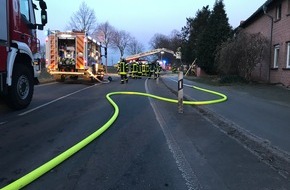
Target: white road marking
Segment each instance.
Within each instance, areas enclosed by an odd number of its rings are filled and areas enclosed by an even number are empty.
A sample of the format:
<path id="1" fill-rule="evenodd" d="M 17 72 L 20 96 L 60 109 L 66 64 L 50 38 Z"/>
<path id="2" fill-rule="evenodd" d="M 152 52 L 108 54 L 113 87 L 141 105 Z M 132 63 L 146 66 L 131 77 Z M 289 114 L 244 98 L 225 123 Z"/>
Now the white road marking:
<path id="1" fill-rule="evenodd" d="M 154 111 L 157 120 L 166 138 L 168 147 L 172 153 L 176 163 L 178 167 L 182 174 L 182 176 L 185 180 L 187 186 L 189 190 L 198 190 L 202 189 L 202 186 L 201 186 L 197 177 L 183 153 L 181 149 L 172 134 L 160 112 L 158 110 L 156 104 L 151 100 L 153 99 L 149 98 L 150 103 L 152 108 Z M 148 87 L 147 82 L 147 78 L 145 82 L 145 87 L 146 93 L 150 93 Z"/>
<path id="2" fill-rule="evenodd" d="M 7 123 L 9 121 L 2 121 L 4 122 L 0 122 L 0 125 L 3 125 Z"/>
<path id="3" fill-rule="evenodd" d="M 88 89 L 93 87 L 99 84 L 95 84 L 95 85 L 84 88 L 71 93 L 64 96 L 60 97 L 56 99 L 41 105 L 37 107 L 31 109 L 22 113 L 18 114 L 18 116 L 22 116 L 32 112 L 39 109 L 49 105 L 53 103 L 68 97 L 75 94 Z"/>
<path id="4" fill-rule="evenodd" d="M 58 83 L 59 82 L 49 82 L 51 83 L 46 83 L 33 86 L 35 87 L 39 87 L 51 85 Z"/>

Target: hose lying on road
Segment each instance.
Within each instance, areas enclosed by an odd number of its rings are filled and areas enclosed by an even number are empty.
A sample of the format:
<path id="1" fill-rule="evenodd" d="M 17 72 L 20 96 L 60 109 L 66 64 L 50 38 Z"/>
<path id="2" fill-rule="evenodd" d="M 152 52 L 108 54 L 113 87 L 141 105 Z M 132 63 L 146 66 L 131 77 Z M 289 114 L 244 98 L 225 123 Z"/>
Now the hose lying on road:
<path id="1" fill-rule="evenodd" d="M 87 145 L 94 140 L 108 129 L 114 122 L 117 118 L 119 114 L 119 108 L 115 102 L 111 98 L 111 96 L 118 95 L 134 95 L 145 96 L 160 100 L 169 102 L 174 103 L 178 103 L 178 100 L 166 98 L 150 94 L 139 92 L 128 92 L 112 92 L 106 95 L 107 100 L 109 101 L 115 110 L 113 115 L 103 126 L 93 133 L 78 143 L 59 155 L 44 164 L 22 177 L 8 185 L 2 188 L 1 190 L 13 190 L 20 189 L 32 182 L 58 165 L 76 153 Z M 189 105 L 202 105 L 218 103 L 222 102 L 227 100 L 227 96 L 221 93 L 193 86 L 194 89 L 200 90 L 209 93 L 214 94 L 222 98 L 212 100 L 204 101 L 183 101 L 184 104 Z"/>
<path id="2" fill-rule="evenodd" d="M 112 81 L 112 77 L 108 76 L 108 79 L 104 80 L 100 80 L 97 76 L 92 73 L 91 71 L 87 70 L 86 72 L 88 73 L 90 77 L 91 77 L 97 81 L 104 84 L 110 83 Z M 107 73 L 106 75 L 108 75 Z"/>

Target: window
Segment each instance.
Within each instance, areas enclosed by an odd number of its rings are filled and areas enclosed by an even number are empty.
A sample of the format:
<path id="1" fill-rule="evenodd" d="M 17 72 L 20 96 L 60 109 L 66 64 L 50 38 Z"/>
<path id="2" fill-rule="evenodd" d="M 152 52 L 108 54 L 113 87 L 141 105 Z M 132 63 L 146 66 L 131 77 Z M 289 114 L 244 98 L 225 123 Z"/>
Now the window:
<path id="1" fill-rule="evenodd" d="M 278 68 L 279 62 L 279 55 L 280 47 L 281 46 L 278 45 L 274 46 L 274 63 L 273 67 L 276 68 Z"/>
<path id="2" fill-rule="evenodd" d="M 7 26 L 7 12 L 6 5 L 7 1 L 3 1 L 1 6 L 0 7 L 0 27 L 1 25 L 0 30 L 0 43 L 4 41 L 5 43 L 8 39 L 7 30 L 8 27 Z M 3 59 L 2 57 L 1 59 Z"/>
<path id="3" fill-rule="evenodd" d="M 28 0 L 21 0 L 20 3 L 20 10 L 22 17 L 26 19 L 28 21 L 30 20 L 29 11 L 29 4 Z"/>
<path id="4" fill-rule="evenodd" d="M 290 68 L 290 42 L 288 42 L 287 45 L 287 59 L 286 68 Z"/>
<path id="5" fill-rule="evenodd" d="M 287 13 L 289 16 L 290 12 L 290 0 L 287 1 L 288 6 Z"/>
<path id="6" fill-rule="evenodd" d="M 276 6 L 276 20 L 280 20 L 281 19 L 282 9 L 282 5 L 280 2 L 280 4 Z"/>

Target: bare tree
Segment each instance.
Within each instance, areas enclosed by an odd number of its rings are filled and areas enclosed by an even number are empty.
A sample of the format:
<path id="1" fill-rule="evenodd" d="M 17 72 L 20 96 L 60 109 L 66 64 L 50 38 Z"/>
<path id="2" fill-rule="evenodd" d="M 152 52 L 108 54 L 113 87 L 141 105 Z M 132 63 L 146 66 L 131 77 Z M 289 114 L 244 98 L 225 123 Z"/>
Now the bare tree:
<path id="1" fill-rule="evenodd" d="M 169 35 L 170 42 L 171 42 L 169 47 L 168 48 L 174 51 L 176 51 L 180 46 L 181 48 L 182 44 L 181 32 L 180 32 L 177 30 L 172 30 L 170 36 Z"/>
<path id="2" fill-rule="evenodd" d="M 136 40 L 137 39 L 133 37 L 131 41 L 128 45 L 127 53 L 131 55 L 143 52 L 144 50 L 144 45 Z"/>
<path id="3" fill-rule="evenodd" d="M 79 8 L 80 9 L 71 16 L 69 24 L 67 28 L 72 29 L 74 29 L 80 31 L 85 31 L 89 33 L 90 35 L 94 30 L 95 25 L 96 27 L 96 18 L 94 10 L 88 7 L 88 5 L 83 1 Z"/>
<path id="4" fill-rule="evenodd" d="M 106 22 L 99 24 L 96 29 L 93 33 L 93 37 L 94 36 L 107 47 L 109 47 L 112 41 L 112 39 L 114 36 L 116 30 L 112 25 L 111 26 L 107 20 Z"/>
<path id="5" fill-rule="evenodd" d="M 167 36 L 166 35 L 157 33 L 157 34 L 154 35 L 151 39 L 149 43 L 150 45 L 153 49 L 162 48 L 169 48 L 170 44 L 170 38 Z"/>
<path id="6" fill-rule="evenodd" d="M 151 47 L 155 49 L 160 48 L 164 48 L 169 49 L 173 51 L 177 51 L 178 48 L 181 47 L 182 41 L 181 37 L 181 33 L 176 30 L 172 30 L 171 34 L 168 36 L 161 34 L 158 33 L 154 35 L 151 39 L 149 43 L 150 43 Z M 171 63 L 174 61 L 175 61 L 175 57 L 171 54 L 165 53 L 162 57 L 160 53 L 159 57 L 160 59 L 165 60 Z M 181 65 L 181 62 L 180 63 Z"/>
<path id="7" fill-rule="evenodd" d="M 178 30 L 172 30 L 169 36 L 163 35 L 165 34 L 160 34 L 158 33 L 153 36 L 149 42 L 151 47 L 155 49 L 160 48 L 165 48 L 170 49 L 174 51 L 175 51 L 182 45 L 182 41 L 181 34 Z"/>
<path id="8" fill-rule="evenodd" d="M 130 33 L 127 32 L 123 30 L 119 31 L 115 31 L 115 32 L 112 39 L 112 47 L 119 50 L 120 52 L 120 56 L 123 57 L 125 52 L 125 50 L 128 46 L 132 40 L 132 38 L 130 34 Z"/>
<path id="9" fill-rule="evenodd" d="M 106 74 L 107 72 L 108 58 L 107 53 L 107 49 L 110 45 L 113 37 L 116 30 L 112 25 L 111 26 L 107 20 L 106 22 L 99 24 L 93 33 L 93 35 L 97 40 L 105 45 L 105 56 Z"/>

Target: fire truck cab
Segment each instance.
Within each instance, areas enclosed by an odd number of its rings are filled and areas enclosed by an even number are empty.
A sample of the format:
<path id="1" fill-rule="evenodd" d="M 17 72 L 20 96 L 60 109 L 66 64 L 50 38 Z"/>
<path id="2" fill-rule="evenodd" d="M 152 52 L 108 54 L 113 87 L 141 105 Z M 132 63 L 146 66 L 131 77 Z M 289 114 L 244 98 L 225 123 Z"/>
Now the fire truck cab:
<path id="1" fill-rule="evenodd" d="M 46 4 L 44 0 L 38 0 L 41 11 L 41 24 L 36 24 L 35 11 L 39 7 L 30 0 L 0 0 L 0 68 L 0 93 L 1 99 L 4 98 L 8 105 L 14 109 L 22 109 L 27 107 L 30 103 L 33 97 L 34 85 L 38 83 L 37 78 L 40 72 L 40 68 L 39 59 L 36 59 L 35 55 L 39 52 L 40 42 L 37 38 L 36 31 L 37 29 L 42 30 L 47 22 Z"/>

